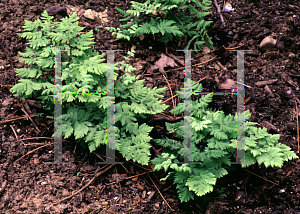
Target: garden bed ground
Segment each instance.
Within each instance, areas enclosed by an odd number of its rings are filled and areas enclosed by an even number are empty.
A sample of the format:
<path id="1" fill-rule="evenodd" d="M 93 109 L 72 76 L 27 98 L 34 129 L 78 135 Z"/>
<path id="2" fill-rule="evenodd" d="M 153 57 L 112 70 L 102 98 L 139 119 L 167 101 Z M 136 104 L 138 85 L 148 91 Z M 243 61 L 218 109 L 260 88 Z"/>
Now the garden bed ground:
<path id="1" fill-rule="evenodd" d="M 52 142 L 53 120 L 32 116 L 44 110 L 32 100 L 23 101 L 10 94 L 9 90 L 18 80 L 14 69 L 23 67 L 25 63 L 20 63 L 17 58 L 19 50 L 24 53 L 26 42 L 15 33 L 21 32 L 25 20 L 35 21 L 45 9 L 50 10 L 57 20 L 65 15 L 63 12 L 56 13 L 51 7 L 58 6 L 70 9 L 70 5 L 85 10 L 91 9 L 101 13 L 108 10 L 100 22 L 89 19 L 81 15 L 80 26 L 86 26 L 86 31 L 94 30 L 95 42 L 94 50 L 118 49 L 129 50 L 135 45 L 137 53 L 131 62 L 135 67 L 144 66 L 135 73 L 146 79 L 145 84 L 149 87 L 170 87 L 159 71 L 147 73 L 147 68 L 160 59 L 162 53 L 166 54 L 166 47 L 151 36 L 146 36 L 143 40 L 136 38 L 129 42 L 115 39 L 104 27 L 111 26 L 116 27 L 120 25 L 119 19 L 121 15 L 116 12 L 115 7 L 130 9 L 129 1 L 112 0 L 90 1 L 81 1 L 77 0 L 65 1 L 2 0 L 0 4 L 0 98 L 1 116 L 0 127 L 0 213 L 172 213 L 170 207 L 177 213 L 300 213 L 300 160 L 294 160 L 284 164 L 283 168 L 266 168 L 255 165 L 244 170 L 237 166 L 237 171 L 219 179 L 214 192 L 190 202 L 180 204 L 174 187 L 171 182 L 163 183 L 158 180 L 166 174 L 162 173 L 144 173 L 146 168 L 119 158 L 124 164 L 115 166 L 100 176 L 87 188 L 75 196 L 56 205 L 54 202 L 69 195 L 83 187 L 93 176 L 100 159 L 94 154 L 87 154 L 78 147 L 73 138 L 63 142 L 63 161 L 71 163 L 63 165 L 44 164 L 53 161 L 53 145 L 46 146 L 16 161 L 20 157 L 46 143 Z M 281 133 L 280 142 L 291 147 L 297 153 L 297 113 L 293 94 L 300 100 L 299 84 L 300 72 L 299 54 L 300 42 L 300 8 L 298 1 L 271 1 L 231 0 L 235 12 L 224 13 L 225 27 L 222 27 L 214 5 L 208 19 L 214 21 L 214 25 L 208 30 L 211 37 L 216 36 L 220 39 L 213 42 L 217 50 L 211 53 L 194 55 L 192 64 L 200 63 L 215 56 L 215 60 L 193 67 L 192 79 L 196 81 L 209 76 L 201 81 L 205 91 L 231 91 L 220 89 L 221 84 L 227 79 L 236 80 L 237 53 L 228 50 L 237 46 L 239 50 L 253 50 L 245 53 L 245 109 L 252 112 L 251 121 L 258 122 L 260 127 L 266 127 L 270 133 Z M 236 112 L 236 95 L 216 96 L 210 108 L 223 109 L 227 114 Z M 168 68 L 167 77 L 173 94 L 183 86 L 183 69 Z M 157 115 L 147 123 L 155 127 L 151 134 L 153 138 L 166 134 L 165 123 L 168 118 Z M 262 52 L 258 47 L 261 41 L 271 34 L 277 35 L 277 40 L 282 42 L 271 50 Z M 168 54 L 172 54 L 184 61 L 184 53 L 174 51 L 183 48 L 172 42 L 167 45 Z M 127 51 L 115 52 L 115 62 L 122 61 Z M 25 114 L 22 108 L 31 116 L 33 121 L 21 119 Z M 256 84 L 264 80 L 277 80 L 262 86 Z M 166 90 L 164 101 L 171 97 L 170 90 Z M 153 157 L 160 148 L 153 144 Z M 105 147 L 97 150 L 98 155 L 104 155 Z M 17 141 L 16 136 L 27 140 Z M 165 103 L 172 106 L 172 99 Z M 138 174 L 142 174 L 135 178 L 129 178 Z M 169 115 L 170 108 L 164 113 Z M 184 66 L 179 64 L 177 68 Z"/>

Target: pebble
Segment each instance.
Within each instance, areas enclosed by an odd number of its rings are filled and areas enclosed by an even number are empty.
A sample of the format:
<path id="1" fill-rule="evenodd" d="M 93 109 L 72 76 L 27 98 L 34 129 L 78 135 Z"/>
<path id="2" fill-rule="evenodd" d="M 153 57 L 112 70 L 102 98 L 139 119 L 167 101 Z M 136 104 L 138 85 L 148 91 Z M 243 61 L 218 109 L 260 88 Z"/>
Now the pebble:
<path id="1" fill-rule="evenodd" d="M 286 97 L 289 98 L 293 97 L 292 90 L 290 89 L 286 91 L 285 94 Z"/>
<path id="2" fill-rule="evenodd" d="M 67 9 L 64 7 L 54 6 L 46 9 L 47 13 L 51 16 L 53 16 L 59 13 L 66 15 L 67 15 Z"/>
<path id="3" fill-rule="evenodd" d="M 268 36 L 264 38 L 261 42 L 259 46 L 260 49 L 263 50 L 270 50 L 275 47 L 275 46 L 277 42 L 277 40 L 272 38 L 272 36 Z"/>
<path id="4" fill-rule="evenodd" d="M 290 58 L 295 58 L 295 54 L 290 52 L 288 56 Z"/>
<path id="5" fill-rule="evenodd" d="M 217 36 L 218 35 L 214 35 L 213 38 L 213 40 L 217 41 L 221 41 L 220 40 Z"/>
<path id="6" fill-rule="evenodd" d="M 280 193 L 284 193 L 285 191 L 286 190 L 282 189 L 278 192 Z"/>

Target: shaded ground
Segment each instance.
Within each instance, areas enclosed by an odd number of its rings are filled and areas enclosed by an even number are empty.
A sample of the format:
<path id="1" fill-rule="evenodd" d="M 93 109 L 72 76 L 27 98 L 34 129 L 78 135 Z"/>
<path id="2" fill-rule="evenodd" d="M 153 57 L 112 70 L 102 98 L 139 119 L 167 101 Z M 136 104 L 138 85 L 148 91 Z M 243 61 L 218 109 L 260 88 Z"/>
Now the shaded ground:
<path id="1" fill-rule="evenodd" d="M 23 101 L 10 95 L 9 90 L 17 81 L 14 69 L 23 67 L 25 63 L 20 63 L 17 58 L 19 51 L 24 52 L 26 41 L 15 34 L 21 31 L 25 20 L 35 21 L 44 10 L 56 5 L 63 7 L 70 5 L 78 7 L 84 10 L 91 9 L 101 13 L 107 9 L 107 18 L 109 22 L 98 22 L 82 17 L 80 25 L 85 26 L 87 31 L 93 29 L 96 43 L 95 50 L 116 49 L 130 50 L 138 41 L 137 54 L 131 63 L 137 67 L 144 61 L 143 68 L 137 71 L 148 87 L 169 87 L 166 81 L 158 71 L 147 73 L 148 68 L 160 59 L 161 53 L 166 53 L 166 47 L 157 41 L 154 41 L 152 36 L 147 36 L 141 41 L 137 38 L 129 42 L 115 39 L 103 28 L 107 26 L 119 26 L 121 16 L 116 12 L 115 6 L 129 10 L 130 4 L 118 0 L 108 1 L 66 1 L 59 3 L 55 1 L 32 1 L 2 0 L 0 4 L 0 69 L 1 99 L 0 146 L 0 213 L 171 213 L 163 197 L 176 213 L 300 213 L 300 178 L 300 160 L 295 160 L 284 164 L 283 168 L 266 168 L 255 165 L 245 170 L 241 169 L 222 178 L 218 182 L 214 192 L 189 203 L 179 204 L 175 187 L 170 183 L 159 182 L 160 177 L 164 176 L 163 172 L 153 174 L 149 172 L 151 179 L 145 173 L 145 168 L 124 160 L 124 165 L 116 165 L 95 180 L 91 186 L 70 199 L 55 205 L 54 202 L 73 193 L 81 188 L 91 179 L 100 159 L 94 154 L 87 154 L 78 147 L 72 138 L 63 144 L 63 160 L 71 163 L 66 165 L 49 165 L 44 163 L 53 161 L 53 146 L 46 146 L 14 163 L 21 156 L 46 143 L 54 141 L 50 138 L 53 132 L 53 121 L 32 116 L 44 110 L 31 100 Z M 213 12 L 208 18 L 216 23 L 210 28 L 209 35 L 216 35 L 220 40 L 214 42 L 214 47 L 220 49 L 205 55 L 194 55 L 192 64 L 200 63 L 215 56 L 217 60 L 213 60 L 202 65 L 193 67 L 192 79 L 198 81 L 209 74 L 209 77 L 201 81 L 205 91 L 231 91 L 219 89 L 226 79 L 236 80 L 236 66 L 237 58 L 235 52 L 229 52 L 228 48 L 240 47 L 241 50 L 253 50 L 245 53 L 245 108 L 250 110 L 252 114 L 251 121 L 258 122 L 260 127 L 265 127 L 272 133 L 281 133 L 280 142 L 291 147 L 293 151 L 297 151 L 297 116 L 293 92 L 299 100 L 299 69 L 300 25 L 298 1 L 241 1 L 231 0 L 235 12 L 223 14 L 226 26 L 222 28 L 215 7 L 211 8 Z M 216 96 L 211 107 L 223 110 L 227 113 L 235 113 L 236 96 L 228 95 L 226 96 Z M 167 72 L 167 78 L 173 93 L 183 86 L 183 69 Z M 260 51 L 258 47 L 261 41 L 273 33 L 284 45 L 265 52 Z M 156 128 L 151 134 L 154 139 L 166 132 L 164 124 L 167 120 L 163 117 L 159 116 L 148 123 Z M 175 43 L 169 43 L 167 50 L 179 59 L 184 61 L 184 54 L 174 50 L 184 48 Z M 115 53 L 115 62 L 124 60 L 125 51 Z M 25 116 L 22 107 L 31 116 L 36 126 L 29 120 L 19 119 Z M 276 80 L 260 87 L 256 83 L 263 80 Z M 99 148 L 97 156 L 104 155 L 105 148 Z M 163 100 L 172 97 L 168 89 Z M 153 157 L 159 148 L 153 144 Z M 54 14 L 57 20 L 65 14 Z M 16 135 L 21 139 L 27 139 L 20 142 L 16 141 Z M 171 98 L 166 104 L 173 106 Z M 171 107 L 164 113 L 169 115 Z M 26 138 L 43 137 L 39 139 L 29 139 Z M 143 174 L 134 178 L 129 178 L 138 174 Z M 227 69 L 222 69 L 218 62 Z M 162 194 L 157 191 L 156 186 Z"/>

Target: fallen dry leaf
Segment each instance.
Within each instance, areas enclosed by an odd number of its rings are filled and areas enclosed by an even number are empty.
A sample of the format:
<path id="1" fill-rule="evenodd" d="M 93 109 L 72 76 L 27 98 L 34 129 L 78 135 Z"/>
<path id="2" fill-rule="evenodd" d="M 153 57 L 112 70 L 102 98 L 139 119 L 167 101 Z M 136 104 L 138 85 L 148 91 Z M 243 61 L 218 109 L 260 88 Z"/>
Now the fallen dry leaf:
<path id="1" fill-rule="evenodd" d="M 155 65 L 152 65 L 147 71 L 148 73 L 152 73 L 154 70 L 158 69 L 162 74 L 166 76 L 166 71 L 165 73 L 164 67 L 170 66 L 173 67 L 177 66 L 177 65 L 174 60 L 174 59 L 171 58 L 166 56 L 166 55 L 162 53 L 161 56 L 161 58 L 159 60 L 155 62 Z"/>
<path id="2" fill-rule="evenodd" d="M 237 89 L 237 83 L 233 80 L 229 79 L 226 79 L 224 83 L 222 83 L 219 85 L 219 89 Z"/>

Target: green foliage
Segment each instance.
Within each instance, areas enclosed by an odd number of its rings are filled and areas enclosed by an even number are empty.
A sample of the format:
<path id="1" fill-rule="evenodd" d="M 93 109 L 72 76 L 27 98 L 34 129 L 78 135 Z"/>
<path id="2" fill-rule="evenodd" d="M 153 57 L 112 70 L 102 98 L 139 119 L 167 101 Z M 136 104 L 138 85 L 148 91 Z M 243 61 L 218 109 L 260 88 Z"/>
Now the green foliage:
<path id="1" fill-rule="evenodd" d="M 25 53 L 20 53 L 20 59 L 31 67 L 16 69 L 17 75 L 22 79 L 9 91 L 23 99 L 34 97 L 41 100 L 45 110 L 53 114 L 54 110 L 55 74 L 55 56 L 56 50 L 64 50 L 61 55 L 61 71 L 62 89 L 61 103 L 63 112 L 60 118 L 62 122 L 59 130 L 55 132 L 53 136 L 59 136 L 62 131 L 65 138 L 74 135 L 76 140 L 91 152 L 98 148 L 102 144 L 106 145 L 108 131 L 114 130 L 114 136 L 108 136 L 115 139 L 115 148 L 128 160 L 132 160 L 145 165 L 150 159 L 150 131 L 153 129 L 144 122 L 152 115 L 163 111 L 168 107 L 159 100 L 167 88 L 151 89 L 143 86 L 143 80 L 138 80 L 138 77 L 129 73 L 136 69 L 127 64 L 117 63 L 113 66 L 114 70 L 122 69 L 126 73 L 120 77 L 114 72 L 114 103 L 106 94 L 110 92 L 107 86 L 107 75 L 108 65 L 103 62 L 104 54 L 100 54 L 91 48 L 94 43 L 92 31 L 85 33 L 80 32 L 85 28 L 78 26 L 78 18 L 75 13 L 68 18 L 64 18 L 59 24 L 52 21 L 53 17 L 48 15 L 45 10 L 40 19 L 33 22 L 25 21 L 24 32 L 17 35 L 30 40 Z M 235 117 L 231 115 L 225 116 L 224 112 L 211 110 L 207 108 L 212 99 L 212 94 L 208 94 L 193 102 L 191 116 L 187 119 L 191 121 L 192 135 L 191 160 L 200 164 L 185 163 L 180 165 L 183 160 L 185 150 L 183 141 L 164 138 L 155 140 L 155 142 L 164 148 L 163 153 L 159 156 L 152 160 L 156 170 L 164 169 L 168 174 L 164 179 L 174 179 L 181 201 L 188 201 L 196 196 L 201 196 L 212 191 L 217 179 L 225 176 L 232 167 L 229 161 L 235 161 L 235 155 L 237 147 L 236 132 L 236 120 L 245 119 L 245 160 L 242 160 L 242 167 L 246 167 L 254 163 L 263 164 L 267 167 L 272 166 L 282 167 L 284 161 L 299 157 L 287 146 L 277 143 L 280 136 L 268 134 L 265 128 L 261 129 L 254 127 L 255 123 L 247 121 L 251 115 L 248 111 Z M 152 8 L 170 10 L 175 8 L 186 9 L 191 7 L 169 7 L 186 1 L 174 0 L 172 1 L 155 1 L 155 4 L 145 6 L 136 4 L 142 11 L 149 13 Z M 166 123 L 167 129 L 179 139 L 183 139 L 184 133 L 184 121 L 172 124 Z M 114 104 L 115 126 L 107 128 L 107 107 Z M 158 32 L 168 31 L 174 26 L 172 21 L 157 19 L 161 25 L 156 25 Z M 184 104 L 181 103 L 170 112 L 174 114 L 181 114 L 184 110 Z M 193 87 L 194 94 L 202 91 L 202 86 L 196 83 Z M 180 98 L 184 98 L 184 91 L 177 92 Z M 128 53 L 130 57 L 134 56 L 134 51 Z M 155 32 L 155 28 L 150 27 L 151 31 Z M 169 27 L 163 29 L 163 24 Z M 129 60 L 129 56 L 124 59 Z"/>
<path id="2" fill-rule="evenodd" d="M 284 162 L 298 157 L 289 147 L 278 142 L 280 135 L 276 135 L 268 134 L 265 128 L 258 128 L 254 126 L 257 123 L 247 121 L 250 117 L 250 112 L 248 111 L 236 116 L 231 115 L 225 116 L 224 111 L 215 111 L 208 109 L 208 105 L 212 100 L 213 94 L 208 94 L 193 102 L 191 114 L 192 139 L 191 144 L 191 161 L 200 163 L 196 164 L 185 163 L 180 166 L 177 162 L 184 162 L 184 142 L 170 139 L 154 139 L 156 143 L 164 148 L 163 153 L 159 156 L 153 159 L 152 162 L 155 166 L 154 170 L 160 170 L 162 167 L 166 173 L 169 169 L 168 175 L 163 180 L 169 178 L 174 180 L 174 184 L 176 184 L 181 202 L 186 202 L 194 198 L 195 195 L 202 196 L 212 191 L 217 179 L 222 177 L 227 174 L 232 167 L 230 162 L 235 162 L 237 145 L 237 119 L 246 120 L 244 129 L 245 131 L 245 159 L 241 161 L 242 167 L 246 167 L 257 162 L 263 164 L 267 167 L 271 166 L 282 167 Z M 166 123 L 166 127 L 170 133 L 175 133 L 177 138 L 183 139 L 184 133 L 184 123 L 181 121 L 173 124 Z M 183 102 L 169 112 L 173 114 L 181 114 L 184 110 Z M 200 84 L 193 85 L 193 92 L 201 92 L 202 88 Z M 183 91 L 178 93 L 179 97 L 183 98 Z"/>
<path id="3" fill-rule="evenodd" d="M 131 21 L 126 24 L 120 26 L 120 28 L 106 27 L 107 31 L 113 32 L 112 35 L 117 34 L 117 38 L 130 40 L 131 37 L 137 37 L 144 34 L 161 34 L 161 38 L 158 39 L 158 41 L 166 42 L 171 41 L 175 38 L 176 40 L 183 36 L 187 36 L 191 37 L 185 49 L 188 50 L 193 43 L 194 45 L 194 50 L 201 50 L 206 43 L 211 49 L 214 49 L 212 42 L 207 33 L 207 29 L 213 21 L 205 21 L 203 18 L 212 12 L 202 12 L 197 10 L 191 3 L 195 3 L 196 7 L 201 9 L 203 11 L 208 11 L 211 7 L 212 1 L 208 0 L 203 0 L 201 4 L 199 0 L 148 0 L 143 3 L 132 1 L 132 9 L 126 11 L 119 8 L 116 9 L 125 17 L 119 21 Z M 158 12 L 161 16 L 154 18 L 152 16 L 150 21 L 142 24 L 138 24 L 143 20 L 141 18 L 142 14 L 147 15 L 151 13 L 157 15 Z M 137 17 L 134 20 L 133 17 Z"/>
<path id="4" fill-rule="evenodd" d="M 53 115 L 54 109 L 54 80 L 55 50 L 69 50 L 61 53 L 61 69 L 62 91 L 61 102 L 63 111 L 60 118 L 62 122 L 61 129 L 57 130 L 53 136 L 59 136 L 59 131 L 67 138 L 74 134 L 75 138 L 83 147 L 88 148 L 92 152 L 102 144 L 107 144 L 107 105 L 112 104 L 107 95 L 107 64 L 103 62 L 104 53 L 100 54 L 91 48 L 94 43 L 92 31 L 85 33 L 80 32 L 85 28 L 78 26 L 78 18 L 75 13 L 68 18 L 64 18 L 60 23 L 52 22 L 53 17 L 48 15 L 45 10 L 40 19 L 33 22 L 25 21 L 24 32 L 17 35 L 29 39 L 29 45 L 19 59 L 31 66 L 28 68 L 16 69 L 17 74 L 21 79 L 10 91 L 22 99 L 34 97 L 40 100 L 46 110 Z M 131 159 L 142 164 L 148 164 L 150 157 L 150 138 L 149 133 L 152 129 L 142 121 L 153 114 L 163 111 L 168 107 L 159 100 L 166 88 L 156 89 L 150 89 L 143 86 L 143 80 L 138 80 L 136 76 L 129 73 L 136 69 L 125 63 L 116 63 L 113 70 L 124 69 L 126 73 L 119 78 L 114 72 L 115 100 L 115 126 L 111 128 L 115 133 L 115 147 L 127 160 Z M 134 51 L 128 52 L 128 56 L 134 56 Z M 125 57 L 126 61 L 131 58 Z"/>

